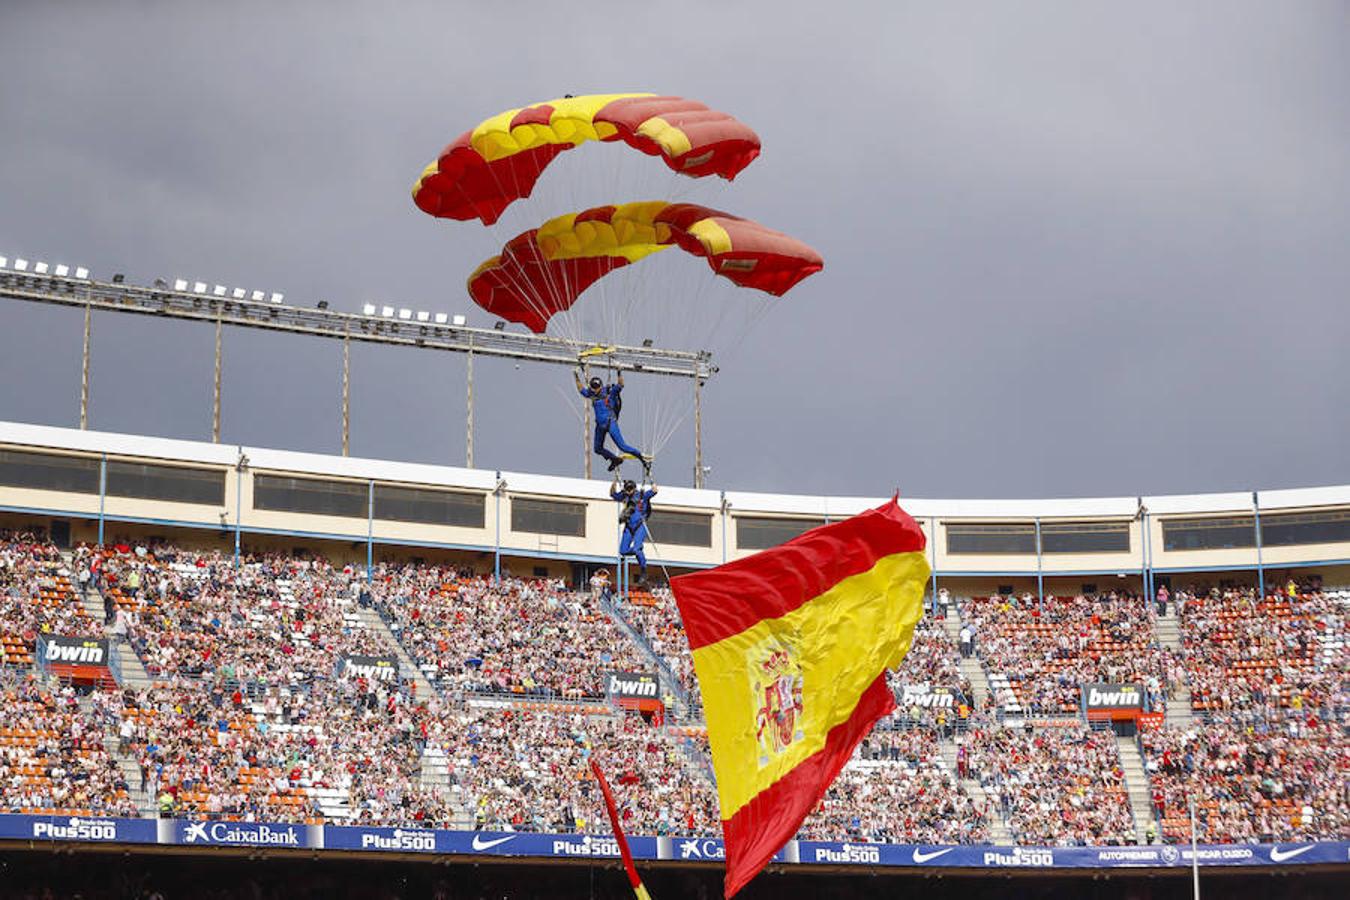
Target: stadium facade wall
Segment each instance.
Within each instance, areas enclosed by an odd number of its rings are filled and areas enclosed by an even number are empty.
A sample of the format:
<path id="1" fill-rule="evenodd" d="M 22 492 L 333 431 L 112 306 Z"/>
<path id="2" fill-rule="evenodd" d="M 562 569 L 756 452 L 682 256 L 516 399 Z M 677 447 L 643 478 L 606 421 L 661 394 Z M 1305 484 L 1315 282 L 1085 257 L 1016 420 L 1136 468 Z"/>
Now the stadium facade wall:
<path id="1" fill-rule="evenodd" d="M 565 574 L 573 563 L 612 564 L 617 527 L 606 481 L 406 463 L 213 444 L 0 422 L 0 451 L 182 467 L 221 473 L 224 486 L 222 506 L 42 488 L 16 483 L 0 483 L 0 512 L 71 520 L 73 539 L 95 539 L 99 521 L 120 533 L 163 533 L 165 529 L 200 531 L 203 546 L 231 545 L 237 527 L 248 545 L 289 549 L 308 541 L 323 545 L 327 555 L 353 563 L 364 563 L 368 544 L 377 559 L 393 555 L 481 562 L 486 554 L 524 560 L 553 574 Z M 1350 513 L 1350 486 L 1217 494 L 1027 500 L 951 500 L 904 498 L 904 507 L 918 519 L 930 541 L 930 560 L 950 591 L 957 594 L 987 591 L 992 580 L 1033 591 L 1039 577 L 1051 593 L 1077 591 L 1088 581 L 1106 590 L 1109 577 L 1137 589 L 1147 568 L 1154 573 L 1317 569 L 1330 585 L 1350 579 L 1350 540 L 1315 544 L 1166 550 L 1164 527 L 1178 520 L 1244 521 L 1258 513 L 1268 516 L 1300 511 Z M 750 554 L 756 542 L 855 514 L 882 502 L 884 498 L 803 496 L 663 487 L 657 509 L 711 522 L 705 546 L 686 546 L 662 541 L 660 512 L 653 520 L 651 555 L 673 569 L 700 568 Z M 482 501 L 482 526 L 422 523 L 371 517 L 369 506 L 347 498 L 351 511 L 342 515 L 260 508 L 253 500 L 257 480 L 263 477 L 338 482 L 350 496 L 388 486 L 453 492 Z M 562 510 L 567 533 L 540 533 L 527 527 L 540 502 Z M 1058 535 L 1049 543 L 1062 551 L 1035 553 L 1035 528 Z M 1115 549 L 1092 551 L 1092 541 L 1102 539 Z"/>

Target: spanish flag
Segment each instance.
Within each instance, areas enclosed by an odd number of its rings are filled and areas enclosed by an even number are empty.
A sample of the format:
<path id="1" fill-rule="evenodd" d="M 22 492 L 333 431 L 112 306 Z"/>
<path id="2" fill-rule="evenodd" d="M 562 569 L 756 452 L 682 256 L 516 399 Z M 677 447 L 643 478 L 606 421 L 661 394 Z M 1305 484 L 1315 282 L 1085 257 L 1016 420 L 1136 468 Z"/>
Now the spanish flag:
<path id="1" fill-rule="evenodd" d="M 672 586 L 692 652 L 704 705 L 723 826 L 727 869 L 724 893 L 730 898 L 762 869 L 799 828 L 875 721 L 893 711 L 895 702 L 886 682 L 886 670 L 897 667 L 911 646 L 928 574 L 924 533 L 894 500 L 845 521 L 812 530 L 780 546 L 711 570 L 675 577 Z"/>

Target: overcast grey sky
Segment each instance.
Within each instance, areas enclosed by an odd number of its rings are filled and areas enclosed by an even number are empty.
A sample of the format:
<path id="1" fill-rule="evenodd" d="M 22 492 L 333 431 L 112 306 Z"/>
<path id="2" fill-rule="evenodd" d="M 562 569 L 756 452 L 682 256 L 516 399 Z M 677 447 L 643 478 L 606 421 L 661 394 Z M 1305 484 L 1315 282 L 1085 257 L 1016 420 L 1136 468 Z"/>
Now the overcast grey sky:
<path id="1" fill-rule="evenodd" d="M 791 492 L 1009 497 L 1183 492 L 1346 483 L 1350 470 L 1350 4 L 1340 3 L 547 3 L 88 3 L 3 1 L 0 20 L 0 254 L 67 262 L 141 281 L 179 276 L 285 292 L 289 300 L 357 311 L 365 301 L 472 313 L 461 284 L 487 246 L 466 224 L 431 220 L 411 205 L 408 186 L 445 143 L 490 113 L 563 94 L 642 89 L 698 98 L 753 125 L 766 151 L 719 199 L 725 207 L 799 236 L 823 252 L 827 270 L 801 285 L 757 327 L 706 392 L 705 427 L 711 486 Z M 209 440 L 212 330 L 102 315 L 94 320 L 91 428 Z M 225 335 L 224 440 L 329 453 L 339 449 L 339 347 L 321 341 L 238 331 Z M 463 464 L 464 364 L 451 356 L 362 347 L 353 350 L 353 455 Z M 478 364 L 478 466 L 579 475 L 579 424 L 557 393 L 570 382 L 564 370 Z M 80 313 L 0 301 L 0 419 L 74 426 L 78 411 Z M 692 441 L 686 427 L 658 462 L 658 476 L 688 484 Z"/>

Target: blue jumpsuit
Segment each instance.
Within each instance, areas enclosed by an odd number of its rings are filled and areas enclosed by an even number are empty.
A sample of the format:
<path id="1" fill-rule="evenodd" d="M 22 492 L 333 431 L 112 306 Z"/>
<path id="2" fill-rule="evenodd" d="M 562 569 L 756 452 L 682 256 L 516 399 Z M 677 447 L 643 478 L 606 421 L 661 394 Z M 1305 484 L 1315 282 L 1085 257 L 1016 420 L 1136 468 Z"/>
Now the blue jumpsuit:
<path id="1" fill-rule="evenodd" d="M 616 384 L 604 385 L 597 391 L 585 386 L 580 389 L 581 396 L 591 399 L 595 416 L 594 451 L 610 462 L 620 458 L 605 446 L 605 436 L 611 437 L 618 448 L 625 453 L 641 459 L 641 452 L 626 442 L 619 428 L 617 409 L 620 403 L 619 395 L 623 387 Z"/>
<path id="2" fill-rule="evenodd" d="M 623 528 L 619 550 L 621 556 L 633 555 L 637 559 L 640 569 L 640 577 L 645 577 L 647 561 L 642 547 L 648 535 L 647 520 L 651 511 L 651 500 L 657 493 L 655 487 L 647 490 L 637 491 L 632 495 L 631 509 L 625 509 L 626 516 L 622 522 Z M 631 498 L 621 490 L 611 491 L 611 498 L 622 503 L 627 503 Z"/>

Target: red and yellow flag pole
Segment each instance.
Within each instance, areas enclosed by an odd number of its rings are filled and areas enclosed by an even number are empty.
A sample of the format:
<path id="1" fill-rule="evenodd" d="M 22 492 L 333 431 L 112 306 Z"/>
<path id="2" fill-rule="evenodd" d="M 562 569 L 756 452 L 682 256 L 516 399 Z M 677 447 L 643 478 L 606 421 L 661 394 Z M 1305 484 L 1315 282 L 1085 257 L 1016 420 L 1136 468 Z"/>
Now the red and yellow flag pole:
<path id="1" fill-rule="evenodd" d="M 612 828 L 630 884 L 638 900 L 652 900 L 642 881 L 636 869 L 626 837 L 621 826 L 615 802 L 609 785 L 596 759 L 592 756 L 589 764 L 601 791 Z"/>

